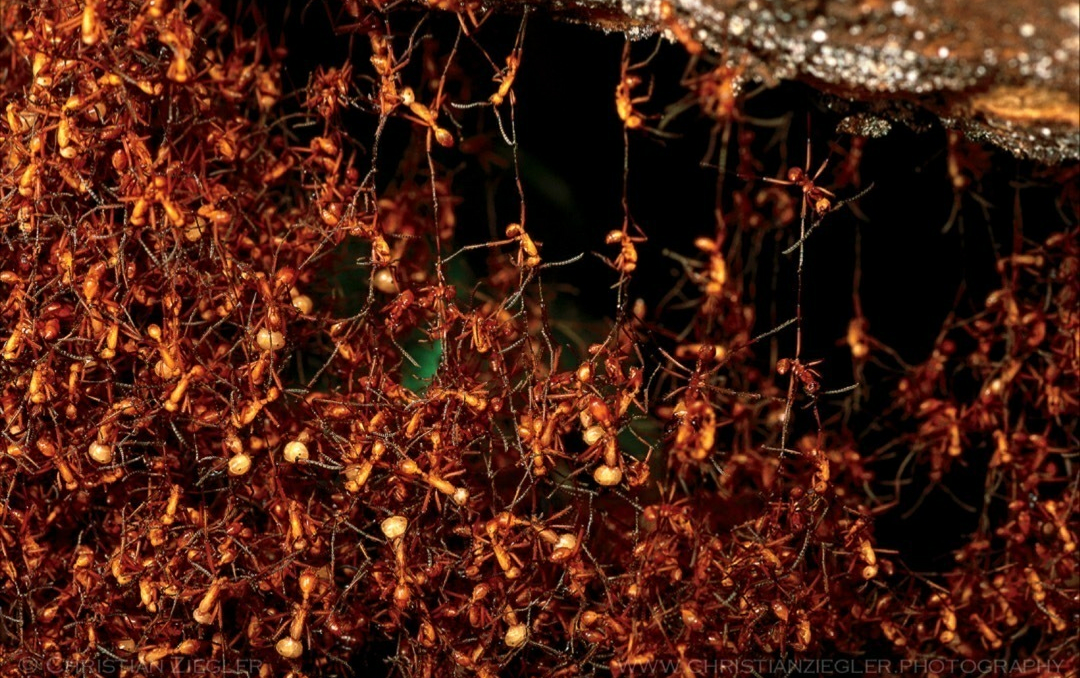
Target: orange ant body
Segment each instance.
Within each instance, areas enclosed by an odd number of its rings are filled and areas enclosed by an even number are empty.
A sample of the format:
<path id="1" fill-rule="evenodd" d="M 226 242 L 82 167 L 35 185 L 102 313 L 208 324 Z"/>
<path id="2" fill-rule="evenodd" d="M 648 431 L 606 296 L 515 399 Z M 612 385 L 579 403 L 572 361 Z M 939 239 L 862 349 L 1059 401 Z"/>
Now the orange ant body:
<path id="1" fill-rule="evenodd" d="M 616 87 L 615 94 L 616 110 L 619 117 L 626 129 L 636 129 L 642 127 L 644 120 L 644 116 L 635 110 L 635 104 L 642 103 L 649 100 L 651 93 L 651 86 L 645 95 L 634 97 L 632 91 L 642 83 L 642 79 L 631 72 L 637 67 L 630 64 L 629 43 L 625 43 L 619 83 Z"/>
<path id="2" fill-rule="evenodd" d="M 828 164 L 828 158 L 810 175 L 811 163 L 811 143 L 808 136 L 806 148 L 806 160 L 805 167 L 793 167 L 787 171 L 786 179 L 759 177 L 765 182 L 777 185 L 798 187 L 802 192 L 802 202 L 800 214 L 801 231 L 799 240 L 783 252 L 789 255 L 797 249 L 801 251 L 806 240 L 820 224 L 826 215 L 849 203 L 857 200 L 874 188 L 873 183 L 852 197 L 837 201 L 837 197 L 835 193 L 818 185 L 816 182 Z M 807 229 L 807 215 L 812 212 L 812 219 Z M 755 178 L 744 175 L 743 178 Z"/>
<path id="3" fill-rule="evenodd" d="M 812 396 L 820 390 L 820 385 L 817 380 L 822 375 L 812 368 L 822 362 L 821 360 L 804 363 L 797 359 L 793 359 L 783 358 L 778 361 L 776 368 L 778 374 L 785 375 L 791 372 L 792 376 L 792 389 L 796 380 L 801 383 L 807 394 Z"/>
<path id="4" fill-rule="evenodd" d="M 619 230 L 613 230 L 606 235 L 605 242 L 608 244 L 618 244 L 620 247 L 620 252 L 613 263 L 609 262 L 616 270 L 627 274 L 631 273 L 636 269 L 638 260 L 638 255 L 635 244 L 647 240 L 643 237 L 636 237 L 630 236 L 627 232 Z"/>
<path id="5" fill-rule="evenodd" d="M 380 79 L 380 84 L 377 96 L 380 114 L 384 116 L 389 115 L 398 104 L 402 102 L 402 96 L 398 90 L 396 73 L 402 66 L 395 64 L 394 57 L 388 40 L 383 36 L 373 32 L 370 36 L 372 51 L 370 60 Z"/>
<path id="6" fill-rule="evenodd" d="M 488 98 L 490 102 L 493 106 L 498 106 L 509 96 L 513 104 L 513 94 L 511 89 L 518 69 L 521 62 L 521 56 L 520 47 L 516 47 L 512 53 L 506 57 L 506 68 L 498 73 L 493 78 L 499 85 L 498 90 Z"/>
<path id="7" fill-rule="evenodd" d="M 690 55 L 699 55 L 703 50 L 703 45 L 693 37 L 691 29 L 679 21 L 679 20 L 670 1 L 662 0 L 659 7 L 659 18 L 666 30 L 670 31 L 676 40 L 681 43 Z"/>
<path id="8" fill-rule="evenodd" d="M 714 68 L 706 72 L 683 78 L 681 85 L 691 90 L 692 96 L 690 102 L 699 105 L 702 113 L 716 121 L 728 123 L 733 119 L 740 119 L 737 108 L 737 100 L 742 88 L 742 75 L 745 68 L 744 62 L 734 65 L 722 57 L 720 63 Z"/>
<path id="9" fill-rule="evenodd" d="M 407 86 L 401 93 L 401 103 L 407 106 L 416 117 L 415 121 L 428 127 L 433 131 L 436 142 L 445 147 L 451 147 L 455 144 L 453 135 L 448 131 L 437 124 L 438 106 L 430 107 L 416 101 L 414 91 Z"/>
<path id="10" fill-rule="evenodd" d="M 505 232 L 507 237 L 512 241 L 516 240 L 519 244 L 519 250 L 517 258 L 517 264 L 519 268 L 533 268 L 539 265 L 541 261 L 536 243 L 533 240 L 520 224 L 513 223 L 507 226 Z"/>
<path id="11" fill-rule="evenodd" d="M 812 209 L 815 216 L 820 219 L 832 209 L 832 202 L 836 197 L 835 193 L 814 184 L 827 165 L 827 161 L 823 163 L 812 176 L 808 174 L 810 157 L 808 143 L 807 162 L 807 169 L 796 167 L 789 169 L 786 180 L 765 177 L 763 180 L 770 183 L 798 187 L 802 190 L 803 196 L 802 218 L 805 220 L 808 209 Z"/>

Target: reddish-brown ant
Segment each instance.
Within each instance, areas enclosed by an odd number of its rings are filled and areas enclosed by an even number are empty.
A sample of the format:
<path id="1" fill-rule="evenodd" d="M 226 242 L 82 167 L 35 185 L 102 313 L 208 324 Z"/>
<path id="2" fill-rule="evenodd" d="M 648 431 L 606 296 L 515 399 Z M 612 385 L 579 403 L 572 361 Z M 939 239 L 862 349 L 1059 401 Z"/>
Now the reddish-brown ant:
<path id="1" fill-rule="evenodd" d="M 859 199 L 873 189 L 873 183 L 855 195 L 838 201 L 836 194 L 816 183 L 829 162 L 828 157 L 811 175 L 811 141 L 808 136 L 806 144 L 805 167 L 792 167 L 788 171 L 785 179 L 781 179 L 743 175 L 743 178 L 751 179 L 756 178 L 771 184 L 796 187 L 801 190 L 802 196 L 800 215 L 800 236 L 798 241 L 785 250 L 783 254 L 790 254 L 797 249 L 801 251 L 806 240 L 821 223 L 826 215 L 839 209 L 843 206 Z M 807 216 L 811 217 L 808 228 Z M 800 269 L 802 257 L 800 253 Z"/>

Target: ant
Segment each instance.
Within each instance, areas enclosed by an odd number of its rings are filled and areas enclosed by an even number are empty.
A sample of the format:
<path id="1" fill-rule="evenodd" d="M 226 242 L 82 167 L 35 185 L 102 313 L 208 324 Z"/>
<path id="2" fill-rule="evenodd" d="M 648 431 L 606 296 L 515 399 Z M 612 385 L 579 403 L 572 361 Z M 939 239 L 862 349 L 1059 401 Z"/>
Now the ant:
<path id="1" fill-rule="evenodd" d="M 522 57 L 522 47 L 524 39 L 528 12 L 522 14 L 521 24 L 512 51 L 505 59 L 506 65 L 505 69 L 499 69 L 493 79 L 499 85 L 498 90 L 489 97 L 488 102 L 493 106 L 498 107 L 508 98 L 513 105 L 514 97 L 512 88 Z"/>
<path id="2" fill-rule="evenodd" d="M 437 97 L 435 101 L 430 107 L 416 101 L 414 91 L 409 87 L 405 87 L 400 96 L 401 103 L 408 107 L 413 115 L 405 117 L 423 126 L 429 127 L 437 143 L 444 147 L 452 147 L 455 142 L 452 133 L 439 126 L 437 120 L 441 97 Z"/>
<path id="3" fill-rule="evenodd" d="M 485 100 L 465 104 L 451 103 L 452 107 L 459 109 L 466 109 L 489 106 L 493 108 L 499 128 L 504 140 L 508 146 L 515 146 L 514 142 L 506 132 L 499 110 L 504 101 L 508 101 L 512 107 L 516 103 L 512 87 L 522 60 L 522 49 L 528 15 L 528 10 L 522 14 L 522 19 L 512 51 L 505 59 L 506 67 L 500 69 L 488 54 L 470 34 L 470 37 L 490 64 L 497 71 L 492 80 L 498 84 L 497 91 L 492 94 Z"/>
<path id="4" fill-rule="evenodd" d="M 652 53 L 643 61 L 636 63 L 631 63 L 631 45 L 628 40 L 624 45 L 620 71 L 620 77 L 619 82 L 615 89 L 615 102 L 617 115 L 623 124 L 625 130 L 642 129 L 656 136 L 667 138 L 674 136 L 657 128 L 645 126 L 645 122 L 648 118 L 657 116 L 647 116 L 636 109 L 635 105 L 647 102 L 651 99 L 653 88 L 653 82 L 650 78 L 645 94 L 634 96 L 634 90 L 643 84 L 643 78 L 635 72 L 649 65 L 659 52 L 662 43 L 658 42 Z"/>
<path id="5" fill-rule="evenodd" d="M 632 73 L 638 66 L 630 64 L 630 45 L 628 41 L 624 47 L 619 84 L 617 86 L 615 92 L 616 110 L 619 117 L 626 129 L 635 129 L 641 127 L 644 122 L 644 117 L 633 108 L 635 104 L 648 101 L 651 95 L 651 82 L 647 92 L 643 95 L 634 97 L 632 93 L 642 82 L 640 77 Z"/>
<path id="6" fill-rule="evenodd" d="M 782 358 L 777 362 L 776 369 L 778 374 L 785 375 L 791 372 L 792 378 L 789 390 L 789 400 L 794 396 L 793 392 L 796 380 L 801 383 L 806 393 L 812 397 L 820 391 L 820 385 L 818 380 L 822 375 L 812 368 L 824 361 L 820 360 L 804 363 L 797 359 Z"/>
<path id="7" fill-rule="evenodd" d="M 638 261 L 638 255 L 635 243 L 644 243 L 647 239 L 644 235 L 632 236 L 625 230 L 612 230 L 605 237 L 605 244 L 620 246 L 620 252 L 614 261 L 601 257 L 607 264 L 622 274 L 630 274 L 636 269 Z"/>
<path id="8" fill-rule="evenodd" d="M 826 167 L 828 160 L 822 163 L 813 176 L 809 176 L 809 170 L 811 158 L 810 151 L 810 143 L 808 138 L 807 147 L 807 166 L 805 170 L 799 167 L 793 167 L 787 172 L 787 180 L 764 177 L 763 180 L 770 183 L 792 186 L 798 186 L 802 190 L 804 198 L 801 216 L 805 221 L 808 206 L 813 209 L 815 216 L 819 219 L 829 212 L 832 205 L 830 198 L 835 199 L 836 195 L 830 191 L 815 184 L 815 182 Z"/>
<path id="9" fill-rule="evenodd" d="M 658 17 L 665 30 L 669 31 L 676 40 L 681 43 L 690 56 L 697 56 L 703 52 L 704 46 L 694 38 L 692 29 L 681 21 L 671 3 L 667 0 L 662 0 L 659 6 Z"/>
<path id="10" fill-rule="evenodd" d="M 825 216 L 839 209 L 847 204 L 858 200 L 874 188 L 874 182 L 850 198 L 839 200 L 836 194 L 816 183 L 829 162 L 829 157 L 811 174 L 812 160 L 811 141 L 808 135 L 806 143 L 806 158 L 805 167 L 794 167 L 788 170 L 785 180 L 767 177 L 756 177 L 740 174 L 740 178 L 749 179 L 757 178 L 772 184 L 797 187 L 802 190 L 803 197 L 800 215 L 801 223 L 801 231 L 799 240 L 783 252 L 787 256 L 797 249 L 801 250 L 806 240 L 822 222 Z M 812 212 L 810 228 L 806 227 L 808 213 Z"/>

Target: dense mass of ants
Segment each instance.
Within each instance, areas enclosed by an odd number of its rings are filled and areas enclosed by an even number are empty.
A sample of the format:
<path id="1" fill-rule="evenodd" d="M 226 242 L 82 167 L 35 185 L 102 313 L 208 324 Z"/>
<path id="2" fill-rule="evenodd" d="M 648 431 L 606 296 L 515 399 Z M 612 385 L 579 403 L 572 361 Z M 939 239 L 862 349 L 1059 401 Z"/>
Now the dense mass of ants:
<path id="1" fill-rule="evenodd" d="M 607 335 L 579 355 L 553 338 L 540 284 L 549 262 L 525 206 L 501 225 L 504 241 L 457 243 L 453 178 L 438 154 L 470 150 L 459 120 L 478 115 L 497 118 L 496 143 L 516 148 L 514 80 L 528 50 L 490 56 L 490 74 L 454 69 L 454 47 L 418 33 L 415 7 L 386 12 L 379 2 L 329 2 L 327 10 L 365 58 L 320 66 L 300 92 L 283 91 L 283 48 L 271 46 L 254 3 L 230 17 L 212 0 L 1 2 L 0 403 L 0 672 L 130 676 L 202 658 L 216 674 L 234 673 L 241 659 L 255 675 L 340 675 L 385 658 L 395 675 L 693 675 L 692 662 L 725 658 L 854 656 L 870 647 L 888 657 L 1036 657 L 1078 670 L 1067 632 L 1080 610 L 1076 582 L 1078 295 L 1077 195 L 1061 194 L 1066 230 L 1035 244 L 1018 237 L 998 263 L 1001 285 L 977 315 L 950 319 L 927 362 L 907 367 L 894 388 L 898 444 L 882 452 L 859 450 L 851 433 L 821 426 L 819 366 L 799 352 L 802 315 L 775 329 L 762 327 L 740 279 L 747 265 L 731 234 L 760 239 L 782 230 L 803 251 L 808 231 L 860 185 L 858 139 L 829 182 L 808 163 L 760 189 L 742 191 L 679 262 L 695 305 L 693 323 L 677 337 L 629 295 L 640 248 L 651 246 L 630 215 L 597 244 L 620 294 Z M 940 485 L 970 455 L 990 455 L 982 519 L 946 573 L 917 577 L 875 543 L 874 516 L 890 509 L 886 491 Z M 664 1 L 659 18 L 696 59 L 684 83 L 726 148 L 734 130 L 740 175 L 761 173 L 747 149 L 754 131 L 738 114 L 742 68 L 705 55 Z M 649 133 L 658 124 L 628 48 L 612 103 L 628 135 Z M 383 129 L 411 120 L 414 140 L 385 189 L 376 190 L 375 160 Z M 365 284 L 358 312 L 347 312 L 327 270 L 360 249 Z M 488 252 L 488 273 L 473 292 L 454 285 L 445 266 L 464 247 Z M 859 315 L 845 337 L 857 367 L 888 353 Z M 485 16 L 477 3 L 432 2 L 459 13 L 462 38 L 482 45 Z M 416 338 L 439 351 L 431 383 L 408 388 Z M 982 168 L 953 140 L 949 166 L 958 198 Z M 757 341 L 780 334 L 796 346 L 766 371 L 755 367 Z M 344 121 L 346 110 L 375 120 L 372 139 L 353 139 Z M 897 478 L 878 478 L 875 461 L 900 449 L 907 457 Z M 980 385 L 965 399 L 951 387 L 960 379 Z M 662 434 L 637 425 L 659 420 Z"/>

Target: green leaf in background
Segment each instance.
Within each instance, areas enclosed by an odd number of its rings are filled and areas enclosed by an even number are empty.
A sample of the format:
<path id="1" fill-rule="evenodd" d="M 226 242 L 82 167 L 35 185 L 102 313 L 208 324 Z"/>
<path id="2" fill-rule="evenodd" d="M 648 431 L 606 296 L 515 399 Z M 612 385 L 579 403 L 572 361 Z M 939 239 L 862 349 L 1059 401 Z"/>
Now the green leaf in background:
<path id="1" fill-rule="evenodd" d="M 402 385 L 411 391 L 418 393 L 426 389 L 437 372 L 443 352 L 441 340 L 430 341 L 421 332 L 414 332 L 402 346 L 419 365 L 419 369 L 406 360 L 402 367 Z"/>

